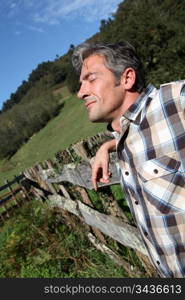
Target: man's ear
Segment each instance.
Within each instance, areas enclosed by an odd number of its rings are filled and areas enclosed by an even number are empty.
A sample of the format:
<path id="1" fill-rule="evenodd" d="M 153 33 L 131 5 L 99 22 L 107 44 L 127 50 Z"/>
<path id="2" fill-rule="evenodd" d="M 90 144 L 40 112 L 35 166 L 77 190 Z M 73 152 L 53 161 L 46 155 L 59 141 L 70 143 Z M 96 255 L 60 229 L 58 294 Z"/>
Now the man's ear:
<path id="1" fill-rule="evenodd" d="M 136 81 L 136 73 L 134 69 L 132 68 L 127 68 L 123 73 L 121 77 L 121 83 L 124 87 L 124 89 L 129 90 L 131 90 L 133 87 Z"/>

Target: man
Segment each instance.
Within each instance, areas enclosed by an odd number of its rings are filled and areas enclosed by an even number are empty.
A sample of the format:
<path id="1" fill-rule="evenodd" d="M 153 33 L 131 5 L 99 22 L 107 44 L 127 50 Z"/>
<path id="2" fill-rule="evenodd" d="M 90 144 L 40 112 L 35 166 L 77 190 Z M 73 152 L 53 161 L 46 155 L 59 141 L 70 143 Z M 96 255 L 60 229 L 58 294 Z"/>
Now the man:
<path id="1" fill-rule="evenodd" d="M 135 219 L 152 262 L 161 277 L 185 277 L 185 81 L 172 82 L 161 86 L 159 90 L 150 84 L 146 86 L 141 62 L 136 53 L 134 47 L 126 42 L 113 45 L 97 43 L 93 44 L 84 43 L 75 50 L 72 59 L 74 66 L 79 73 L 81 86 L 77 96 L 83 100 L 88 112 L 89 119 L 93 122 L 108 122 L 108 128 L 112 130 L 115 138 L 101 146 L 97 153 L 92 169 L 92 178 L 95 189 L 97 187 L 97 181 L 106 182 L 110 174 L 108 170 L 109 152 L 116 149 L 118 154 L 120 179 L 131 211 Z"/>

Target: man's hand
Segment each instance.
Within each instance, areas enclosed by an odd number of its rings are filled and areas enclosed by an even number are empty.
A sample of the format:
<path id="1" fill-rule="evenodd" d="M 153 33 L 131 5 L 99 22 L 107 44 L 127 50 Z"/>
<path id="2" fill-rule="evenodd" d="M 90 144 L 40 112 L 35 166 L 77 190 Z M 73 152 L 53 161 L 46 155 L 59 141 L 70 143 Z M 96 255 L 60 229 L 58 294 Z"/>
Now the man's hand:
<path id="1" fill-rule="evenodd" d="M 97 187 L 97 182 L 106 183 L 108 183 L 110 178 L 111 174 L 109 170 L 109 161 L 110 159 L 109 152 L 115 150 L 116 142 L 114 139 L 113 140 L 106 142 L 100 147 L 96 154 L 96 156 L 91 159 L 92 175 L 92 183 L 95 190 L 97 190 L 98 186 Z"/>

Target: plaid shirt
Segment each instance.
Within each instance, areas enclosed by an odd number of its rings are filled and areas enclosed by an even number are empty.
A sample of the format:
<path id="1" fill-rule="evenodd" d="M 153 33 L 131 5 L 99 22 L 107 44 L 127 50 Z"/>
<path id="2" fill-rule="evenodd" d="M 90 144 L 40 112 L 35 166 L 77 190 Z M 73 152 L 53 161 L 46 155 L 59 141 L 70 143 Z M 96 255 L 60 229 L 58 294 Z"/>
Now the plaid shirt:
<path id="1" fill-rule="evenodd" d="M 122 185 L 129 204 L 130 209 L 135 219 L 152 262 L 161 277 L 185 277 L 185 80 L 161 85 L 159 91 L 150 84 L 146 89 L 124 115 L 120 120 L 122 131 L 120 135 L 115 131 L 117 142 L 117 150 L 119 162 L 119 171 Z"/>

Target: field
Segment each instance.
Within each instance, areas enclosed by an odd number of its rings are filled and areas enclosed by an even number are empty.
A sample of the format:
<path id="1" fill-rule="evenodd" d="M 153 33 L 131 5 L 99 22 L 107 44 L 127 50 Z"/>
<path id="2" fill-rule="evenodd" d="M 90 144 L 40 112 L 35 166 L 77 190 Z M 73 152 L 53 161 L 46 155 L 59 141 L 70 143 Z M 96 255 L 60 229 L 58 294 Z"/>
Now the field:
<path id="1" fill-rule="evenodd" d="M 4 180 L 7 179 L 11 180 L 14 175 L 19 175 L 20 171 L 21 172 L 27 168 L 32 166 L 36 163 L 44 160 L 53 157 L 55 153 L 66 148 L 70 145 L 77 142 L 82 139 L 95 134 L 106 129 L 106 124 L 92 124 L 88 119 L 86 110 L 82 102 L 74 96 L 70 95 L 65 88 L 59 91 L 62 93 L 63 98 L 60 100 L 64 103 L 59 114 L 54 118 L 41 130 L 37 133 L 32 136 L 26 144 L 22 146 L 12 158 L 8 160 L 4 160 L 0 161 L 0 186 L 4 184 Z"/>

